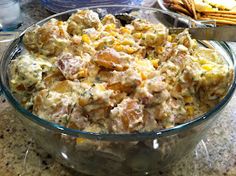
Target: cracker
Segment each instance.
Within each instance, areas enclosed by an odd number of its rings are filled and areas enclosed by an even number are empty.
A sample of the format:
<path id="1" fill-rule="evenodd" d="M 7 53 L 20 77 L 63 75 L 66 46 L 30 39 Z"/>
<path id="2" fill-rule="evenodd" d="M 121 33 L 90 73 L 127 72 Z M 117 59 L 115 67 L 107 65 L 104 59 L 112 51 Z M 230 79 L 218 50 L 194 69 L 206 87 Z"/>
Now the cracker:
<path id="1" fill-rule="evenodd" d="M 191 16 L 191 13 L 183 7 L 177 4 L 170 4 L 170 6 L 169 7 L 174 10 L 180 12 L 181 12 L 189 16 Z"/>
<path id="2" fill-rule="evenodd" d="M 236 15 L 231 14 L 227 14 L 215 13 L 206 13 L 205 16 L 209 16 L 207 15 L 212 16 L 220 17 L 231 18 L 236 19 Z"/>
<path id="3" fill-rule="evenodd" d="M 216 21 L 217 25 L 219 24 L 221 25 L 225 24 L 224 25 L 228 24 L 226 25 L 236 25 L 236 22 L 226 20 L 218 19 L 214 19 L 207 17 L 201 17 L 198 19 L 205 20 L 211 20 L 211 19 Z"/>
<path id="4" fill-rule="evenodd" d="M 236 12 L 234 11 L 201 11 L 204 13 L 218 13 L 216 14 L 220 13 L 225 14 L 229 14 L 236 15 Z"/>
<path id="5" fill-rule="evenodd" d="M 236 18 L 230 18 L 218 16 L 209 15 L 205 15 L 202 17 L 205 17 L 213 19 L 225 20 L 229 21 L 236 22 Z"/>

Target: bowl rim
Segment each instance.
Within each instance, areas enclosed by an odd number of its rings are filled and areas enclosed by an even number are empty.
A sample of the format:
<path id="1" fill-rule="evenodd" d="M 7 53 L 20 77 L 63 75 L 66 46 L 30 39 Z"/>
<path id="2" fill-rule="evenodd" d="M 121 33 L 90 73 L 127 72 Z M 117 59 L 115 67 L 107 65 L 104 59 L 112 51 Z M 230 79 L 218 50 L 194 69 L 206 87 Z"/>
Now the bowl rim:
<path id="1" fill-rule="evenodd" d="M 35 115 L 21 106 L 19 102 L 15 99 L 11 92 L 6 85 L 4 85 L 5 79 L 4 74 L 0 74 L 0 92 L 2 92 L 12 106 L 26 118 L 30 120 L 44 128 L 52 130 L 55 132 L 74 137 L 78 137 L 97 140 L 114 141 L 135 141 L 151 139 L 155 139 L 160 137 L 169 136 L 194 127 L 199 125 L 204 122 L 212 118 L 216 113 L 220 112 L 229 101 L 232 97 L 236 87 L 236 73 L 235 75 L 236 67 L 235 61 L 236 59 L 235 54 L 228 44 L 224 42 L 214 42 L 219 44 L 228 54 L 232 62 L 234 71 L 232 83 L 229 88 L 227 93 L 223 99 L 213 108 L 209 111 L 185 123 L 170 128 L 152 131 L 148 132 L 126 133 L 98 133 L 82 131 L 65 127 L 61 125 L 43 119 Z M 0 68 L 4 68 L 5 62 L 3 61 L 7 61 L 14 50 L 15 46 L 20 43 L 25 32 L 35 25 L 45 22 L 52 18 L 65 14 L 76 12 L 77 10 L 84 9 L 107 8 L 124 8 L 131 8 L 145 10 L 151 10 L 174 15 L 182 18 L 189 19 L 173 12 L 168 12 L 158 9 L 147 7 L 134 6 L 126 5 L 101 5 L 99 6 L 93 6 L 74 9 L 52 15 L 32 25 L 20 34 L 19 37 L 12 42 L 5 51 L 2 57 L 0 64 Z"/>
<path id="2" fill-rule="evenodd" d="M 161 9 L 167 11 L 172 12 L 172 11 L 165 7 L 163 0 L 156 0 L 156 1 Z"/>

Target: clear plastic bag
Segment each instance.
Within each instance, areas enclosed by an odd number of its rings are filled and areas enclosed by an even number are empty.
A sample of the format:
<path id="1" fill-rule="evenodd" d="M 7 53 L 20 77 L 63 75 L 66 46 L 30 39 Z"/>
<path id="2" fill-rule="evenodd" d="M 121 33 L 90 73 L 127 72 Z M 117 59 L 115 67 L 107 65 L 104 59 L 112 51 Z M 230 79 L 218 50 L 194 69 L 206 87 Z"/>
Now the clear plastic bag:
<path id="1" fill-rule="evenodd" d="M 41 0 L 43 6 L 50 11 L 55 13 L 64 11 L 77 8 L 92 6 L 99 5 L 110 5 L 114 4 L 125 5 L 141 5 L 141 4 L 143 0 Z"/>

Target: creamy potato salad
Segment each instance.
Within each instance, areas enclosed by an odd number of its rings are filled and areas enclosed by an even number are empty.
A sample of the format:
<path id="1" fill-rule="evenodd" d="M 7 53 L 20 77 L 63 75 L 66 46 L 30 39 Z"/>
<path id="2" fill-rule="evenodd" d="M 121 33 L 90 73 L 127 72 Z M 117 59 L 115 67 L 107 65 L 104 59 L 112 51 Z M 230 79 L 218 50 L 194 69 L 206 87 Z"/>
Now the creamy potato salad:
<path id="1" fill-rule="evenodd" d="M 128 133 L 148 131 L 172 127 L 190 120 L 208 111 L 218 103 L 226 93 L 230 84 L 232 76 L 232 71 L 222 57 L 213 49 L 201 47 L 192 39 L 187 30 L 177 35 L 170 35 L 167 28 L 161 24 L 154 24 L 142 19 L 135 19 L 129 24 L 122 26 L 119 20 L 109 14 L 102 19 L 99 18 L 98 14 L 90 10 L 80 10 L 65 21 L 52 19 L 42 26 L 38 26 L 26 33 L 23 39 L 27 51 L 10 63 L 10 83 L 11 89 L 16 95 L 22 105 L 36 115 L 42 118 L 70 128 L 91 132 L 116 133 Z"/>

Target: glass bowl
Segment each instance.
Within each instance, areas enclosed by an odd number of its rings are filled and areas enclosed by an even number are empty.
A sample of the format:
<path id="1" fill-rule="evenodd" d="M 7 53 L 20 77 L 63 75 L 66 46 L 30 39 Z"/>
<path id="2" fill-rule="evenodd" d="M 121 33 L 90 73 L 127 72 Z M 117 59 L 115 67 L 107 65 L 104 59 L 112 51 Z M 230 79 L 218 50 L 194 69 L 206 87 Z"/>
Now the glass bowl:
<path id="1" fill-rule="evenodd" d="M 92 175 L 116 175 L 120 176 L 127 175 L 156 175 L 160 171 L 171 170 L 171 166 L 177 162 L 191 151 L 206 134 L 214 121 L 220 116 L 221 112 L 232 96 L 235 89 L 236 82 L 235 73 L 235 57 L 229 46 L 223 42 L 209 42 L 199 41 L 199 45 L 216 48 L 222 55 L 227 63 L 234 71 L 233 79 L 226 95 L 221 102 L 208 112 L 190 121 L 172 128 L 142 133 L 122 134 L 102 134 L 87 132 L 66 128 L 57 124 L 41 119 L 25 109 L 20 105 L 10 90 L 8 82 L 9 78 L 8 71 L 8 66 L 11 60 L 25 50 L 22 41 L 25 31 L 18 38 L 13 41 L 3 56 L 0 67 L 1 76 L 0 83 L 1 90 L 3 94 L 16 111 L 18 117 L 38 144 L 55 157 L 63 164 L 80 172 Z M 111 5 L 107 6 L 97 6 L 88 8 L 95 11 L 101 16 L 107 13 L 117 14 L 118 13 L 128 12 L 142 17 L 154 23 L 160 22 L 164 24 L 168 27 L 176 27 L 181 26 L 187 27 L 203 25 L 180 15 L 152 8 L 116 5 Z M 72 13 L 76 12 L 76 9 L 54 15 L 36 23 L 40 26 L 52 18 L 56 18 L 62 20 L 66 20 Z"/>

